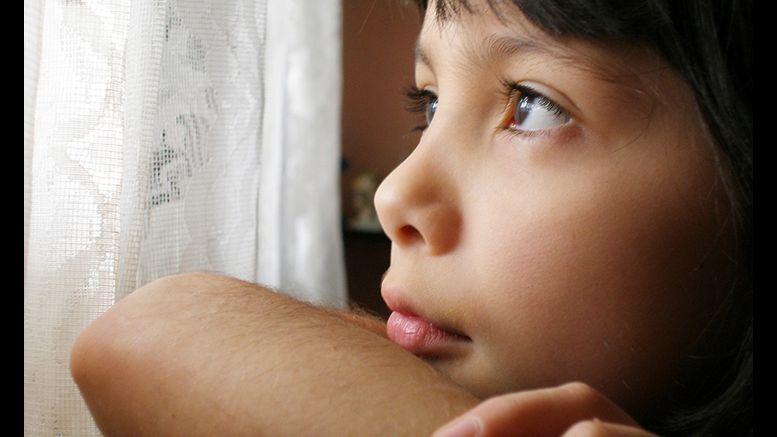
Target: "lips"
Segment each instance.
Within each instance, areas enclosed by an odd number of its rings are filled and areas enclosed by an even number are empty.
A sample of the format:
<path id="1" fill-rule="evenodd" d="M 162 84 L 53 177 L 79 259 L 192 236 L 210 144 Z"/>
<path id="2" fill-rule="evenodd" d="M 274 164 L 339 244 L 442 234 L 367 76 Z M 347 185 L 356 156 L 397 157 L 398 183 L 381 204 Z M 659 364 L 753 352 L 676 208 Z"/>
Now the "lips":
<path id="1" fill-rule="evenodd" d="M 439 356 L 453 354 L 472 341 L 468 337 L 445 329 L 434 324 L 425 318 L 418 315 L 405 304 L 399 304 L 394 293 L 386 293 L 384 288 L 384 298 L 389 308 L 393 311 L 387 322 L 387 334 L 389 339 L 415 355 L 428 356 Z M 391 298 L 386 294 L 392 294 Z"/>
<path id="2" fill-rule="evenodd" d="M 394 311 L 390 316 L 387 323 L 387 334 L 390 340 L 412 353 L 417 355 L 432 356 L 450 353 L 452 348 L 460 347 L 464 343 L 470 341 L 467 337 L 450 332 L 436 326 L 422 317 L 410 315 Z"/>

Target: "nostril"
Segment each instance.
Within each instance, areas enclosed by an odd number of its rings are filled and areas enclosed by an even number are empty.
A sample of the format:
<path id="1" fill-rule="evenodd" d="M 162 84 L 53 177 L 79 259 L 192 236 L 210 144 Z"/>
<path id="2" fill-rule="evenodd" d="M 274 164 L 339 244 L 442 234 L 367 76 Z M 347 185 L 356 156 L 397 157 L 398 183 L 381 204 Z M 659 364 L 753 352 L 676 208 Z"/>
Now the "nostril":
<path id="1" fill-rule="evenodd" d="M 405 225 L 397 231 L 398 242 L 406 244 L 411 244 L 419 241 L 423 242 L 423 237 L 419 230 L 414 227 L 410 225 Z"/>

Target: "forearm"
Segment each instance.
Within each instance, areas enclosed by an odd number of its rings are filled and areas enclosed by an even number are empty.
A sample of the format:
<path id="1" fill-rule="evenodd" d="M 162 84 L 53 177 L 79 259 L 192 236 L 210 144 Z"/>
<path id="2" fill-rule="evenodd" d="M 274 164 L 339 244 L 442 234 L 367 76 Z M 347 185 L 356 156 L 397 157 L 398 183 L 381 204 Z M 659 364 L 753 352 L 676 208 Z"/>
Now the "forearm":
<path id="1" fill-rule="evenodd" d="M 474 405 L 477 401 L 413 356 L 370 330 L 371 321 L 358 328 L 349 318 L 301 304 L 243 282 L 206 275 L 185 275 L 158 281 L 133 293 L 90 326 L 75 345 L 71 362 L 73 373 L 101 429 L 109 435 L 427 435 L 437 426 Z"/>

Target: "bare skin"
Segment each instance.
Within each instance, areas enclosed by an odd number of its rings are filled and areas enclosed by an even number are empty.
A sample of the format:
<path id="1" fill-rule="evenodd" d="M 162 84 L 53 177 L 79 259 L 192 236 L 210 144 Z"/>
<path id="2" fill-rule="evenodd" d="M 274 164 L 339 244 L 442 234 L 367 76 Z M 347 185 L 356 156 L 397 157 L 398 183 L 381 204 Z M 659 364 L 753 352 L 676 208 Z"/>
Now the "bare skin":
<path id="1" fill-rule="evenodd" d="M 469 2 L 473 9 L 440 22 L 435 7 L 429 7 L 416 47 L 416 107 L 424 108 L 427 121 L 417 148 L 381 184 L 374 202 L 384 230 L 393 241 L 391 265 L 383 281 L 382 295 L 393 313 L 388 323 L 389 338 L 430 362 L 435 368 L 481 398 L 581 381 L 596 389 L 643 425 L 650 425 L 670 399 L 695 396 L 696 378 L 715 371 L 692 357 L 717 355 L 720 348 L 713 318 L 732 279 L 733 232 L 725 227 L 726 201 L 712 148 L 687 83 L 658 55 L 646 48 L 623 43 L 554 39 L 528 21 L 517 8 L 506 7 L 498 18 L 484 1 Z"/>
<path id="2" fill-rule="evenodd" d="M 531 436 L 593 437 L 598 436 L 648 437 L 654 435 L 643 429 L 630 417 L 608 399 L 584 384 L 578 383 L 570 383 L 558 387 L 513 393 L 488 399 L 458 418 L 438 430 L 432 437 L 508 437 Z"/>
<path id="3" fill-rule="evenodd" d="M 198 435 L 247 436 L 427 435 L 439 426 L 479 402 L 425 363 L 381 336 L 386 327 L 366 318 L 308 307 L 251 284 L 218 276 L 194 274 L 162 279 L 139 289 L 100 317 L 79 338 L 71 354 L 71 370 L 100 429 L 108 436 L 194 436 Z"/>
<path id="4" fill-rule="evenodd" d="M 483 403 L 421 360 L 387 340 L 383 323 L 358 315 L 310 307 L 249 283 L 207 274 L 185 274 L 158 280 L 134 292 L 91 324 L 78 339 L 71 353 L 71 371 L 100 429 L 107 436 L 338 436 L 359 435 L 382 436 L 425 436 L 461 414 L 463 419 L 476 419 L 478 435 L 597 435 L 597 431 L 625 430 L 624 435 L 647 435 L 625 412 L 585 384 L 578 383 L 497 398 Z M 451 433 L 460 419 L 442 430 Z"/>

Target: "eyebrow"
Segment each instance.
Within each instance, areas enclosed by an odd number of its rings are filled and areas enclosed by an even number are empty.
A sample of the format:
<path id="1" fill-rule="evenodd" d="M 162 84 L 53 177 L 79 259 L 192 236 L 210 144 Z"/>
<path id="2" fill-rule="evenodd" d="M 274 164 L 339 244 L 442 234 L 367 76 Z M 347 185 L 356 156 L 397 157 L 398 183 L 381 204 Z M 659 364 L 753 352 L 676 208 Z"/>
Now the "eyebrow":
<path id="1" fill-rule="evenodd" d="M 479 47 L 474 50 L 468 50 L 470 61 L 475 62 L 479 62 L 497 60 L 506 60 L 518 54 L 537 52 L 550 55 L 554 58 L 567 61 L 582 57 L 573 56 L 571 51 L 567 54 L 562 54 L 558 47 L 547 42 L 537 39 L 531 39 L 517 38 L 508 36 L 496 37 L 495 35 L 486 39 L 485 50 L 483 50 Z M 420 63 L 430 67 L 433 66 L 433 59 L 431 55 L 424 47 L 419 38 L 415 44 L 415 57 L 416 63 Z"/>
<path id="2" fill-rule="evenodd" d="M 611 51 L 601 52 L 605 58 L 579 51 L 561 42 L 539 37 L 521 37 L 492 34 L 480 40 L 481 43 L 465 42 L 462 51 L 464 55 L 463 59 L 458 61 L 458 66 L 468 69 L 492 63 L 508 63 L 515 62 L 515 57 L 526 57 L 530 60 L 532 56 L 545 57 L 540 61 L 556 64 L 561 68 L 574 69 L 592 78 L 618 87 L 617 93 L 622 96 L 631 96 L 640 101 L 654 101 L 655 97 L 652 91 L 641 78 L 643 73 L 650 73 L 650 70 L 642 72 L 633 70 L 628 64 L 621 64 Z M 434 54 L 429 50 L 429 44 L 422 44 L 420 35 L 415 44 L 415 61 L 417 66 L 422 65 L 434 71 Z"/>
<path id="3" fill-rule="evenodd" d="M 467 48 L 467 65 L 476 65 L 495 61 L 504 62 L 518 55 L 532 54 L 540 54 L 548 57 L 555 61 L 561 62 L 589 72 L 598 70 L 607 71 L 601 66 L 597 65 L 585 56 L 561 45 L 539 38 L 518 38 L 510 36 L 499 36 L 493 35 L 485 39 L 485 44 L 475 48 L 471 47 Z M 419 38 L 415 44 L 415 62 L 432 68 L 434 64 L 432 54 L 424 48 Z"/>
<path id="4" fill-rule="evenodd" d="M 422 48 L 420 42 L 420 38 L 416 40 L 414 47 L 415 55 L 415 60 L 416 64 L 421 63 L 425 65 L 430 66 L 432 63 L 427 51 Z"/>

